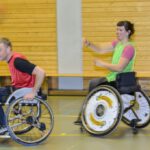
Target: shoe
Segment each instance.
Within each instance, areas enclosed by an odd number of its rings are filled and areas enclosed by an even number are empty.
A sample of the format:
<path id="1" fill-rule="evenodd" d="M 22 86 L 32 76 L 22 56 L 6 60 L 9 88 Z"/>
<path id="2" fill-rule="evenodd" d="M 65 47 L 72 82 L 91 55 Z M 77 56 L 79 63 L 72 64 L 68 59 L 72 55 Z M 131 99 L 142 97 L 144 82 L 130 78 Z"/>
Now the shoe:
<path id="1" fill-rule="evenodd" d="M 7 127 L 5 126 L 0 126 L 0 135 L 6 134 L 4 133 L 7 131 Z"/>
<path id="2" fill-rule="evenodd" d="M 0 138 L 10 138 L 10 136 L 6 126 L 0 126 Z"/>
<path id="3" fill-rule="evenodd" d="M 78 120 L 74 121 L 74 124 L 77 125 L 82 125 L 82 123 L 81 119 L 76 119 Z"/>

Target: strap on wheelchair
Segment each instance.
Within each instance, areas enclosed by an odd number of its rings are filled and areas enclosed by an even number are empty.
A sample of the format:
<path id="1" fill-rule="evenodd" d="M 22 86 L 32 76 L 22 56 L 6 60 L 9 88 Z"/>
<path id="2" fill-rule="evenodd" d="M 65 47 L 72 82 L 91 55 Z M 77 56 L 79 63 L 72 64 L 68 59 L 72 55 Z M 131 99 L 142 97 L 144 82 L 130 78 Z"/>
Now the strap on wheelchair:
<path id="1" fill-rule="evenodd" d="M 128 72 L 124 73 L 119 73 L 116 78 L 116 86 L 119 92 L 122 93 L 128 94 L 129 93 L 137 91 L 140 87 L 137 82 L 136 75 L 136 73 L 134 72 Z"/>

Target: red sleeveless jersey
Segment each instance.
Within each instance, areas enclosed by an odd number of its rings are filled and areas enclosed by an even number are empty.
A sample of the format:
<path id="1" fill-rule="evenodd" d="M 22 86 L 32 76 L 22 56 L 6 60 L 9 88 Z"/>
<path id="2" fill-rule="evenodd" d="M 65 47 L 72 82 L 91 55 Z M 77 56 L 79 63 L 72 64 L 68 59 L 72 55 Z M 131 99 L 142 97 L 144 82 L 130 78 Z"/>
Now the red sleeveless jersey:
<path id="1" fill-rule="evenodd" d="M 14 63 L 15 59 L 17 58 L 21 58 L 26 60 L 25 56 L 22 55 L 17 53 L 13 53 L 12 58 L 11 56 L 9 63 L 8 61 L 9 69 L 11 74 L 12 86 L 16 87 L 17 88 L 30 87 L 34 87 L 35 80 L 35 76 L 31 75 L 30 75 L 27 73 L 22 72 L 15 68 Z"/>

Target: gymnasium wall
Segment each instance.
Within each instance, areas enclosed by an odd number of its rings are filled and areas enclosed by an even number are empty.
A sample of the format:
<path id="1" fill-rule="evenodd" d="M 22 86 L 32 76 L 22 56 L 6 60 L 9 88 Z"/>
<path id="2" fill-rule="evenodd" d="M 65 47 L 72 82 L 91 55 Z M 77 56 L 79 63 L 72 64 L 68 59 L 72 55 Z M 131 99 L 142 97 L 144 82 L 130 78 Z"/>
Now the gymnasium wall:
<path id="1" fill-rule="evenodd" d="M 48 75 L 52 75 L 57 73 L 57 58 L 56 29 L 56 1 L 54 0 L 1 0 L 0 3 L 0 37 L 5 37 L 9 38 L 12 42 L 14 51 L 19 52 L 27 56 L 27 58 L 44 69 L 46 70 L 46 74 Z M 9 74 L 6 63 L 4 62 L 0 62 L 0 76 L 8 76 Z"/>
<path id="2" fill-rule="evenodd" d="M 14 46 L 13 49 L 18 52 L 25 54 L 30 60 L 42 67 L 46 70 L 47 75 L 52 76 L 53 74 L 57 74 L 58 71 L 57 56 L 58 55 L 57 50 L 56 9 L 56 0 L 21 0 L 4 0 L 0 2 L 0 37 L 7 37 L 11 39 Z M 137 58 L 135 66 L 136 71 L 150 71 L 148 66 L 150 59 L 150 53 L 149 49 L 150 45 L 150 23 L 149 19 L 150 1 L 148 0 L 93 0 L 82 0 L 82 27 L 83 37 L 85 37 L 91 41 L 97 44 L 101 42 L 110 42 L 115 39 L 116 23 L 121 20 L 129 20 L 135 23 L 135 27 L 136 31 L 133 39 L 135 43 L 137 51 Z M 87 48 L 83 48 L 83 73 L 85 76 L 90 73 L 91 76 L 100 75 L 104 75 L 108 72 L 104 69 L 100 68 L 96 68 L 93 64 L 93 58 L 97 57 L 106 60 L 111 61 L 111 55 L 97 55 Z M 7 75 L 8 70 L 6 68 L 6 63 L 0 63 L 0 75 Z"/>
<path id="3" fill-rule="evenodd" d="M 80 5 L 76 3 L 74 10 L 70 7 L 76 2 L 73 0 L 68 1 L 64 0 L 66 8 L 62 10 L 64 14 L 68 12 L 67 17 L 73 17 L 76 11 L 82 11 L 75 14 L 77 22 L 72 22 L 76 20 L 69 20 L 69 24 L 65 19 L 66 27 L 61 29 L 60 17 L 63 20 L 65 16 L 61 16 L 61 12 L 58 17 L 59 9 L 58 2 L 62 3 L 61 0 L 0 0 L 0 37 L 7 37 L 12 41 L 14 50 L 21 53 L 25 54 L 29 60 L 46 70 L 47 76 L 56 76 L 60 73 L 64 73 L 59 70 L 65 70 L 66 76 L 72 75 L 73 76 L 93 77 L 98 76 L 105 76 L 108 72 L 106 69 L 100 68 L 94 66 L 93 59 L 98 58 L 110 62 L 111 58 L 111 54 L 103 55 L 97 55 L 88 48 L 83 48 L 77 47 L 78 53 L 81 55 L 78 57 L 73 55 L 75 60 L 80 62 L 77 66 L 76 63 L 70 63 L 69 60 L 72 61 L 72 59 L 68 59 L 68 54 L 64 55 L 63 51 L 59 51 L 63 40 L 64 44 L 68 38 L 70 49 L 73 50 L 74 44 L 73 39 L 70 43 L 70 40 L 79 28 L 80 31 L 78 35 L 79 38 L 84 37 L 96 44 L 103 42 L 112 42 L 116 37 L 115 33 L 116 29 L 116 23 L 121 20 L 129 20 L 135 24 L 136 31 L 132 41 L 135 41 L 137 57 L 135 65 L 135 69 L 142 77 L 142 73 L 148 73 L 147 77 L 149 76 L 150 68 L 149 69 L 150 53 L 149 49 L 150 45 L 150 18 L 149 20 L 150 0 L 84 0 L 80 1 Z M 5 62 L 0 62 L 0 76 L 9 76 L 8 68 Z M 59 83 L 56 77 L 50 86 L 57 88 Z M 72 68 L 70 72 L 63 65 L 59 65 L 60 59 L 67 64 L 68 68 Z M 84 87 L 87 87 L 89 78 L 84 78 Z M 65 39 L 61 40 L 60 35 L 68 31 L 67 36 L 64 34 Z M 72 24 L 76 26 L 76 30 L 69 30 Z M 79 70 L 75 72 L 72 67 L 80 66 Z M 69 50 L 66 43 L 64 50 Z M 74 38 L 75 43 L 79 43 L 80 41 L 77 42 Z M 63 59 L 60 54 L 61 52 L 63 55 Z"/>

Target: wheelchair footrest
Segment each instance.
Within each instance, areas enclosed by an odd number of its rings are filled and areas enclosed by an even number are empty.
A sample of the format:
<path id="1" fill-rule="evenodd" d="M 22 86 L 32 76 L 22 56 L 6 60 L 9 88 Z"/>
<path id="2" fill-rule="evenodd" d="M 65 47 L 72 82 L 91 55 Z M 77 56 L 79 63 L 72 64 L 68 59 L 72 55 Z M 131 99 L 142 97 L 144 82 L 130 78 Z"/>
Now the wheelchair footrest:
<path id="1" fill-rule="evenodd" d="M 138 133 L 138 129 L 136 127 L 138 122 L 142 120 L 139 119 L 135 119 L 131 120 L 131 125 L 133 132 L 133 134 L 137 134 Z"/>
<path id="2" fill-rule="evenodd" d="M 131 125 L 132 127 L 136 127 L 137 123 L 142 120 L 138 119 L 134 119 L 132 120 L 131 121 Z"/>

